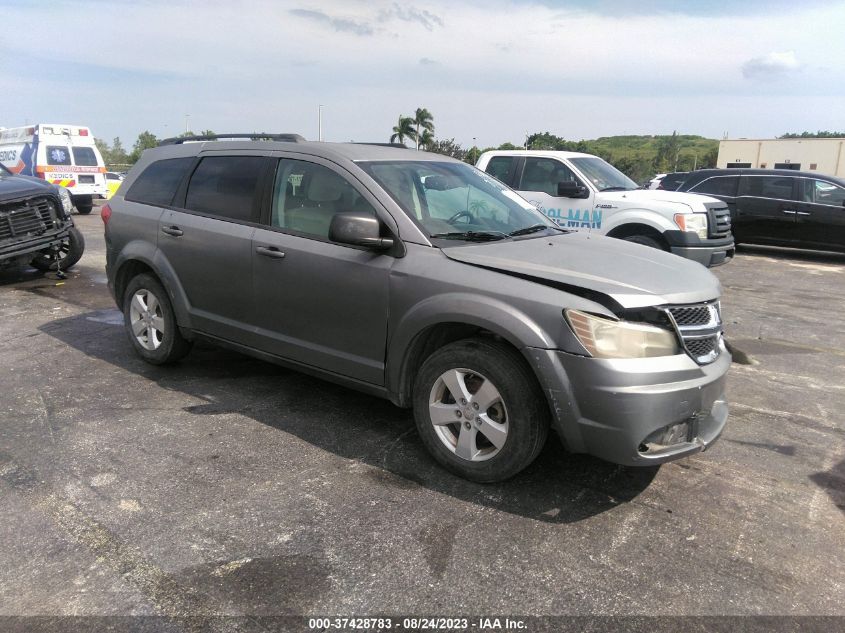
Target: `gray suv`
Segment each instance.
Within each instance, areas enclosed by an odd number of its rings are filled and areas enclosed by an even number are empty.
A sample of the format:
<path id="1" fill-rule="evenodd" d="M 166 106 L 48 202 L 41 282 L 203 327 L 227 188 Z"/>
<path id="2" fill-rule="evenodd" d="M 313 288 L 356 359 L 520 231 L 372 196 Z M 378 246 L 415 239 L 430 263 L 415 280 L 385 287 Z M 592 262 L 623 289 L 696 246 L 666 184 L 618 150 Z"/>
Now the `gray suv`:
<path id="1" fill-rule="evenodd" d="M 129 341 L 141 357 L 154 364 L 178 361 L 196 339 L 208 340 L 384 398 L 413 411 L 421 439 L 437 461 L 459 475 L 480 482 L 502 481 L 526 467 L 539 454 L 551 425 L 570 451 L 588 453 L 624 465 L 654 465 L 700 451 L 716 440 L 726 423 L 725 378 L 731 359 L 723 344 L 718 281 L 703 266 L 644 246 L 560 228 L 497 179 L 462 162 L 439 155 L 386 146 L 308 142 L 296 135 L 279 135 L 271 140 L 174 142 L 146 151 L 104 210 L 109 287 L 124 316 Z"/>

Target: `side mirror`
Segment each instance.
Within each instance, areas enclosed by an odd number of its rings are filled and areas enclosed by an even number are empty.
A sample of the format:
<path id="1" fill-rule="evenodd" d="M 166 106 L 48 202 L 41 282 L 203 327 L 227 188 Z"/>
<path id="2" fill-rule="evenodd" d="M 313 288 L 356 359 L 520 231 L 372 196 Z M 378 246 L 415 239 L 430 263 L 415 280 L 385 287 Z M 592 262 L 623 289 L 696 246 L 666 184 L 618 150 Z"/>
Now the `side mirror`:
<path id="1" fill-rule="evenodd" d="M 380 250 L 391 248 L 394 242 L 389 238 L 380 237 L 381 229 L 379 221 L 375 216 L 353 213 L 338 213 L 333 216 L 330 224 L 328 237 L 332 241 L 343 244 L 355 245 Z"/>
<path id="2" fill-rule="evenodd" d="M 585 198 L 589 197 L 589 193 L 586 187 L 582 185 L 580 185 L 575 181 L 569 180 L 571 181 L 562 181 L 558 183 L 557 190 L 557 197 L 578 198 Z"/>

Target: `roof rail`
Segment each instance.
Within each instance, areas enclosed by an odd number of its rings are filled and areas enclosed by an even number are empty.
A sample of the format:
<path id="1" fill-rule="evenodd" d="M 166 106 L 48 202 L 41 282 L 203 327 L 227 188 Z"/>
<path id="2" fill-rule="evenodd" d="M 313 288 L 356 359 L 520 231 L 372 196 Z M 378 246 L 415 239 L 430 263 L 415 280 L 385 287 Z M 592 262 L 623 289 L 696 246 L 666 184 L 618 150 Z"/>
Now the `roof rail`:
<path id="1" fill-rule="evenodd" d="M 254 133 L 217 134 L 201 135 L 193 135 L 169 138 L 159 141 L 158 146 L 182 144 L 186 142 L 205 141 L 210 141 L 222 139 L 238 139 L 261 140 L 267 140 L 289 142 L 302 142 L 307 140 L 299 134 L 291 133 L 272 134 L 252 132 Z"/>
<path id="2" fill-rule="evenodd" d="M 372 146 L 393 147 L 397 148 L 410 149 L 403 143 L 378 142 L 354 142 L 351 144 L 368 145 Z"/>

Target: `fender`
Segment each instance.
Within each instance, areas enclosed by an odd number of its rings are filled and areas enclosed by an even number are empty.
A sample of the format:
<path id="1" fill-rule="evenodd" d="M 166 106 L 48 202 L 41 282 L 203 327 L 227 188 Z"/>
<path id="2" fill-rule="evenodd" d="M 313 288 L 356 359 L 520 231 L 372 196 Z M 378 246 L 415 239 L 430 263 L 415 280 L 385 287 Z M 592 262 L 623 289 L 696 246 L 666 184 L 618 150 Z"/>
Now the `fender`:
<path id="1" fill-rule="evenodd" d="M 678 230 L 679 227 L 668 217 L 651 209 L 639 208 L 630 208 L 605 215 L 606 223 L 603 229 L 603 234 L 609 234 L 615 229 L 621 226 L 631 224 L 639 224 L 648 226 L 661 234 L 668 230 Z"/>
<path id="2" fill-rule="evenodd" d="M 500 336 L 525 355 L 527 347 L 553 349 L 557 347 L 557 343 L 549 333 L 527 315 L 501 300 L 479 295 L 469 295 L 462 293 L 447 293 L 425 299 L 406 311 L 403 317 L 395 326 L 387 347 L 387 360 L 386 385 L 390 393 L 401 392 L 403 372 L 417 336 L 431 326 L 449 323 L 465 324 L 482 328 Z"/>
<path id="3" fill-rule="evenodd" d="M 134 240 L 127 243 L 121 251 L 115 263 L 116 274 L 114 278 L 118 279 L 121 271 L 125 265 L 133 261 L 141 262 L 150 267 L 160 280 L 168 294 L 176 316 L 177 325 L 183 328 L 191 328 L 190 309 L 190 303 L 177 275 L 163 253 L 154 245 L 142 240 Z"/>

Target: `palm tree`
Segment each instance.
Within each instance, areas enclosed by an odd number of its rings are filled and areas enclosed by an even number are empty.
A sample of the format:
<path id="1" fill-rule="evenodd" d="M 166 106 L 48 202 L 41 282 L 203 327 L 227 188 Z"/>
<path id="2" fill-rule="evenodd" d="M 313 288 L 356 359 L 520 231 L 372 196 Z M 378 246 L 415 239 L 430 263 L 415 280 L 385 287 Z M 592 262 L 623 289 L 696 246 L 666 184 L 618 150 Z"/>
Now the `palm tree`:
<path id="1" fill-rule="evenodd" d="M 391 143 L 395 142 L 404 143 L 405 139 L 408 138 L 412 140 L 416 139 L 414 128 L 414 119 L 410 117 L 405 117 L 400 115 L 397 125 L 393 127 L 393 133 L 390 138 Z"/>
<path id="2" fill-rule="evenodd" d="M 433 134 L 434 130 L 433 117 L 431 113 L 425 108 L 417 108 L 413 120 L 415 126 L 417 145 L 417 150 L 420 147 L 422 139 L 420 132 L 420 128 Z"/>
<path id="3" fill-rule="evenodd" d="M 422 133 L 417 136 L 417 148 L 428 149 L 433 143 L 435 139 L 434 134 L 430 131 L 426 129 L 423 129 Z"/>

